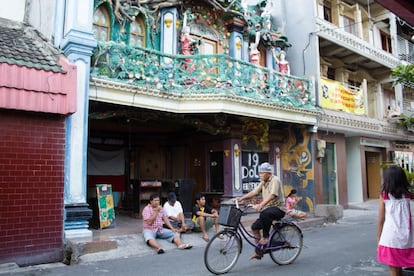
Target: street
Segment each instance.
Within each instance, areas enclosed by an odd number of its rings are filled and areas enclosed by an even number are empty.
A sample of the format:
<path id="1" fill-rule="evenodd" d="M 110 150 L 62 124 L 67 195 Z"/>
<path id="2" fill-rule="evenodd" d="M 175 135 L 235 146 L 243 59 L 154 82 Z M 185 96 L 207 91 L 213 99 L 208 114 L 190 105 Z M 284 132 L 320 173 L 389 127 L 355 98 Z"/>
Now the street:
<path id="1" fill-rule="evenodd" d="M 388 267 L 376 262 L 376 226 L 377 216 L 375 210 L 352 210 L 347 212 L 355 213 L 357 215 L 349 215 L 338 221 L 338 223 L 330 224 L 320 227 L 313 227 L 304 229 L 304 247 L 301 254 L 293 264 L 284 266 L 275 265 L 267 254 L 262 260 L 249 260 L 249 256 L 254 252 L 246 242 L 243 243 L 243 251 L 236 265 L 227 275 L 310 275 L 388 275 Z M 172 249 L 161 255 L 152 254 L 143 256 L 87 263 L 79 265 L 66 266 L 62 265 L 48 265 L 29 270 L 0 275 L 70 275 L 161 275 L 211 275 L 204 265 L 203 256 L 205 247 L 197 246 L 190 250 L 182 250 Z M 407 272 L 403 275 L 413 275 Z"/>

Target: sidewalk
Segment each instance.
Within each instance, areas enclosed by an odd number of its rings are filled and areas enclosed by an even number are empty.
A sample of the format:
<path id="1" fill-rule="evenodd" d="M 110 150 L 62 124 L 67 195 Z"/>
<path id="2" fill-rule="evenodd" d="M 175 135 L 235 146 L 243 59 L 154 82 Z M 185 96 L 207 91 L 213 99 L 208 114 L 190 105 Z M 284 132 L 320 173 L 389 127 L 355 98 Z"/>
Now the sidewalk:
<path id="1" fill-rule="evenodd" d="M 78 252 L 74 252 L 79 255 L 71 260 L 72 264 L 83 263 L 123 258 L 128 258 L 133 256 L 156 255 L 155 250 L 146 245 L 142 237 L 141 231 L 142 227 L 142 220 L 133 218 L 126 216 L 119 215 L 116 219 L 116 227 L 111 229 L 93 230 L 93 241 L 87 241 L 78 240 L 75 242 Z M 370 200 L 363 203 L 353 203 L 349 204 L 349 208 L 343 211 L 343 218 L 338 221 L 355 218 L 366 216 L 372 216 L 377 214 L 378 204 L 378 200 Z M 195 247 L 203 247 L 207 244 L 201 237 L 201 233 L 182 234 L 183 242 L 192 244 Z M 299 223 L 302 228 L 315 227 L 326 225 L 326 220 L 322 217 L 309 217 Z M 0 274 L 13 272 L 29 270 L 34 267 L 27 267 L 21 268 L 14 264 L 4 264 L 0 266 Z M 258 214 L 248 214 L 242 217 L 243 224 L 249 229 L 251 224 L 257 218 Z M 175 245 L 163 240 L 159 240 L 160 245 L 164 248 L 167 254 L 173 250 L 178 250 Z M 54 264 L 47 264 L 39 266 L 63 266 L 66 264 L 60 263 Z M 214 229 L 210 229 L 208 233 L 211 238 L 214 234 Z M 414 201 L 410 201 L 414 207 Z"/>
<path id="2" fill-rule="evenodd" d="M 91 262 L 99 260 L 106 260 L 116 258 L 127 258 L 130 256 L 141 256 L 151 254 L 156 254 L 155 250 L 146 245 L 141 235 L 142 227 L 142 219 L 133 219 L 123 216 L 117 216 L 117 225 L 114 229 L 93 230 L 93 241 L 90 243 L 84 243 L 83 254 L 80 255 L 78 260 L 72 260 L 72 263 L 79 261 L 79 263 Z M 348 209 L 343 209 L 343 219 L 350 219 L 361 216 L 376 216 L 378 208 L 378 200 L 370 200 L 360 203 L 349 203 Z M 201 237 L 201 233 L 182 234 L 182 238 L 183 242 L 192 244 L 195 247 L 203 247 L 207 244 Z M 304 221 L 300 221 L 299 224 L 302 228 L 316 227 L 321 226 L 326 224 L 326 218 L 309 216 Z M 242 222 L 247 229 L 250 229 L 251 224 L 255 221 L 258 216 L 256 212 L 242 217 Z M 166 250 L 166 253 L 171 250 L 176 250 L 176 246 L 163 240 L 159 240 L 160 245 Z M 214 229 L 210 229 L 208 233 L 211 238 L 214 234 Z M 96 252 L 100 249 L 103 249 L 107 246 L 107 250 Z M 411 201 L 413 207 L 414 201 Z M 106 245 L 102 247 L 102 243 Z"/>

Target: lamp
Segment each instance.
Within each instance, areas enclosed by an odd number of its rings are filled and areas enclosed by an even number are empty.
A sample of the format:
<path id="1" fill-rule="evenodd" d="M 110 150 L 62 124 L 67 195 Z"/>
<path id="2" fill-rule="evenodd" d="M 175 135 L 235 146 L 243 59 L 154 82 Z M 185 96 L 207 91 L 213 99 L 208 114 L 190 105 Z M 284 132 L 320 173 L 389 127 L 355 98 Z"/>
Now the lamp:
<path id="1" fill-rule="evenodd" d="M 165 18 L 164 20 L 164 24 L 165 23 L 167 28 L 170 28 L 173 20 L 170 18 Z"/>
<path id="2" fill-rule="evenodd" d="M 224 156 L 227 157 L 229 156 L 230 152 L 230 150 L 224 150 L 223 153 L 224 151 Z"/>
<path id="3" fill-rule="evenodd" d="M 242 45 L 242 43 L 240 40 L 235 43 L 235 44 L 237 48 L 237 50 L 240 50 Z"/>
<path id="4" fill-rule="evenodd" d="M 275 149 L 275 155 L 278 159 L 280 156 L 280 149 L 281 148 L 277 147 Z"/>

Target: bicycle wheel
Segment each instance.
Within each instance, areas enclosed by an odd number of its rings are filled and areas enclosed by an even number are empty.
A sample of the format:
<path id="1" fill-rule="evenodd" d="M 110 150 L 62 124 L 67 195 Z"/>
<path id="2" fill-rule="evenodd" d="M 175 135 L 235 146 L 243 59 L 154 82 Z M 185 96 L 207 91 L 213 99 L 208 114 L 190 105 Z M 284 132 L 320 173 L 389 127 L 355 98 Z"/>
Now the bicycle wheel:
<path id="1" fill-rule="evenodd" d="M 241 242 L 240 238 L 234 230 L 230 229 L 226 229 L 221 231 L 211 238 L 205 249 L 204 256 L 204 262 L 206 267 L 211 273 L 216 274 L 221 274 L 226 273 L 232 269 L 236 263 L 238 259 L 241 252 Z"/>
<path id="2" fill-rule="evenodd" d="M 271 246 L 280 246 L 280 248 L 271 251 L 270 254 L 271 257 L 274 262 L 280 265 L 284 265 L 292 263 L 299 255 L 302 249 L 303 241 L 303 236 L 299 228 L 292 224 L 284 224 L 277 230 L 276 230 L 271 238 Z"/>

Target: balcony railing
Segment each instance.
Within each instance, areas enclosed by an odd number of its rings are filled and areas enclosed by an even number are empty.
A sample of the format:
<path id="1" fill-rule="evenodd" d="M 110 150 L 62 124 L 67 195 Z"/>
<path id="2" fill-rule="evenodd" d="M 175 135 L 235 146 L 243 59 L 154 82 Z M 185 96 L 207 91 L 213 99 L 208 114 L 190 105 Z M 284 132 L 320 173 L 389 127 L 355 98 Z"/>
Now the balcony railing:
<path id="1" fill-rule="evenodd" d="M 369 58 L 389 68 L 394 68 L 400 64 L 400 60 L 391 54 L 386 52 L 381 49 L 378 49 L 369 43 L 352 34 L 349 33 L 342 30 L 335 25 L 331 23 L 320 18 L 317 18 L 316 21 L 318 30 L 317 31 L 318 35 L 343 46 L 353 51 Z"/>
<path id="2" fill-rule="evenodd" d="M 216 94 L 248 98 L 264 102 L 277 104 L 306 109 L 316 109 L 312 84 L 310 80 L 282 74 L 264 67 L 258 66 L 220 54 L 210 55 L 195 55 L 189 56 L 164 54 L 158 51 L 137 47 L 131 47 L 112 42 L 100 42 L 94 53 L 92 61 L 92 76 L 101 78 L 105 78 L 130 84 L 143 89 L 154 89 L 182 95 L 191 94 Z"/>
<path id="3" fill-rule="evenodd" d="M 398 48 L 397 49 L 398 53 L 398 57 L 403 60 L 409 63 L 414 63 L 414 43 L 411 42 L 407 40 L 400 36 L 397 36 L 397 44 Z"/>

